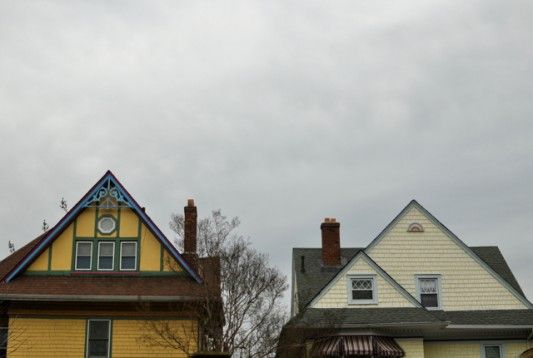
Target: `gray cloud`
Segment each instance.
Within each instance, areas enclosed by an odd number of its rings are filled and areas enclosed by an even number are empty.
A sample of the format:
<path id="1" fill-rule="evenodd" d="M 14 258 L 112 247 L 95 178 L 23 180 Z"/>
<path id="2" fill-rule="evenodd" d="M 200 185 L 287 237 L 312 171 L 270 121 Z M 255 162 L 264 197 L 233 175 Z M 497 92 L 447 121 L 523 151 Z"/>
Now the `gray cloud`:
<path id="1" fill-rule="evenodd" d="M 290 251 L 293 246 L 319 246 L 319 223 L 324 216 L 337 216 L 342 223 L 343 246 L 365 246 L 409 200 L 415 197 L 469 245 L 499 245 L 530 299 L 533 295 L 530 255 L 533 227 L 532 181 L 533 47 L 530 40 L 532 3 L 528 1 L 413 1 L 408 4 L 391 1 L 330 2 L 248 1 L 223 2 L 35 2 L 1 2 L 0 7 L 0 161 L 2 165 L 0 221 L 6 235 L 0 253 L 5 257 L 9 238 L 19 247 L 39 233 L 42 218 L 53 224 L 60 217 L 59 200 L 63 195 L 72 205 L 108 168 L 114 171 L 167 234 L 170 212 L 181 211 L 187 197 L 196 197 L 201 215 L 216 207 L 242 219 L 242 231 L 250 236 L 255 246 L 270 254 L 273 262 L 289 274 Z"/>

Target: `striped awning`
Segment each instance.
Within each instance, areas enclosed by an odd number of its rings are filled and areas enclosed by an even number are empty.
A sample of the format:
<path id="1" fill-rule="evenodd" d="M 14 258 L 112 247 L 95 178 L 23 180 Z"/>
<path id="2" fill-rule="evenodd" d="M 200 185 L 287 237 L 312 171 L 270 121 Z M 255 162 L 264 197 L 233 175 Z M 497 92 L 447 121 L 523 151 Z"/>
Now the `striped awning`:
<path id="1" fill-rule="evenodd" d="M 384 357 L 398 358 L 403 357 L 405 354 L 401 347 L 397 344 L 393 338 L 380 336 L 360 336 L 351 335 L 347 336 L 335 336 L 320 338 L 315 341 L 312 350 L 312 357 L 339 357 L 366 356 L 375 358 Z"/>

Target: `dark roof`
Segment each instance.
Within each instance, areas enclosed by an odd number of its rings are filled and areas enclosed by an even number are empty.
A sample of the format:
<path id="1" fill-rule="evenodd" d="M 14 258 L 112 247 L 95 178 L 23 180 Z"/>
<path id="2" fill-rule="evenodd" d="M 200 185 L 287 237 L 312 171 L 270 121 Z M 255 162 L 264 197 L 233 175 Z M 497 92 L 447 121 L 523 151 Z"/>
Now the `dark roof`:
<path id="1" fill-rule="evenodd" d="M 321 248 L 293 248 L 293 266 L 297 290 L 299 311 L 303 310 L 310 302 L 333 277 L 363 248 L 341 248 L 342 265 L 340 267 L 326 268 L 322 267 Z M 486 247 L 470 247 L 474 253 L 516 290 L 524 296 L 523 292 L 521 288 L 498 248 L 494 246 Z M 301 269 L 301 257 L 304 257 L 305 273 Z"/>
<path id="2" fill-rule="evenodd" d="M 514 326 L 518 325 L 533 326 L 533 310 L 490 310 L 468 311 L 429 311 L 423 308 L 339 308 L 325 309 L 307 308 L 300 314 L 294 317 L 289 321 L 289 325 L 312 328 L 325 327 L 338 328 L 354 326 L 398 325 L 431 324 L 480 325 Z"/>
<path id="3" fill-rule="evenodd" d="M 293 248 L 293 265 L 297 289 L 299 308 L 300 312 L 318 293 L 343 267 L 326 268 L 322 267 L 321 248 Z M 341 255 L 342 267 L 351 260 L 363 248 L 341 248 Z M 301 269 L 301 257 L 304 257 L 305 273 Z"/>
<path id="4" fill-rule="evenodd" d="M 522 295 L 525 296 L 523 291 L 503 256 L 498 247 L 494 246 L 481 246 L 477 247 L 470 247 L 475 254 L 481 259 L 493 270 L 497 273 L 508 283 L 517 291 Z"/>
<path id="5" fill-rule="evenodd" d="M 24 246 L 8 256 L 1 261 L 0 262 L 0 278 L 5 276 L 23 257 L 27 255 L 42 238 L 45 234 L 44 233 L 31 241 Z"/>
<path id="6" fill-rule="evenodd" d="M 533 325 L 533 309 L 524 309 L 522 310 L 489 310 L 467 311 L 432 311 L 436 316 L 445 321 L 449 321 L 453 324 L 462 325 Z"/>
<path id="7" fill-rule="evenodd" d="M 294 324 L 299 326 L 322 327 L 345 327 L 354 326 L 402 324 L 443 324 L 445 323 L 425 309 L 421 308 L 345 308 L 325 309 L 307 308 L 302 314 L 298 315 L 291 319 L 290 324 Z"/>

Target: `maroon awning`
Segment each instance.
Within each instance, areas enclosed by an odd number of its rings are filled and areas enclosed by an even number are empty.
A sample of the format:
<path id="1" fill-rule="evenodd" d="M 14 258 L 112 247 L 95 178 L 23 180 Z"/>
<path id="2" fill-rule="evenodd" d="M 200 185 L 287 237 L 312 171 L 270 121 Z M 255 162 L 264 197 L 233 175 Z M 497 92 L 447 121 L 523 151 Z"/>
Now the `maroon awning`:
<path id="1" fill-rule="evenodd" d="M 367 356 L 376 358 L 383 357 L 399 358 L 405 355 L 403 349 L 397 344 L 393 338 L 380 336 L 363 336 L 350 335 L 346 336 L 333 336 L 316 339 L 313 345 L 312 352 L 312 357 L 339 357 L 362 356 Z"/>

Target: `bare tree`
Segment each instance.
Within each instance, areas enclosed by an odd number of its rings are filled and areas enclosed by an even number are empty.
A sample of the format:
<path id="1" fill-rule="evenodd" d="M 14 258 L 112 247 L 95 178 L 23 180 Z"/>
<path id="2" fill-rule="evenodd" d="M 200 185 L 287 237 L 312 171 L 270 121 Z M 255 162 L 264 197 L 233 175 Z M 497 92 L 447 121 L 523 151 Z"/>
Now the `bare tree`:
<path id="1" fill-rule="evenodd" d="M 235 231 L 240 223 L 237 217 L 230 219 L 223 215 L 220 210 L 214 210 L 210 216 L 198 221 L 198 253 L 200 257 L 220 257 L 220 275 L 223 316 L 223 331 L 218 341 L 213 331 L 210 340 L 205 348 L 214 351 L 225 351 L 236 357 L 258 358 L 274 356 L 280 331 L 286 319 L 286 310 L 281 301 L 283 294 L 288 287 L 286 277 L 276 268 L 271 266 L 266 255 L 259 252 L 251 246 L 250 241 Z M 173 214 L 170 224 L 171 228 L 177 235 L 176 244 L 183 249 L 184 229 L 184 215 Z M 217 316 L 217 311 L 207 305 L 208 314 Z"/>

